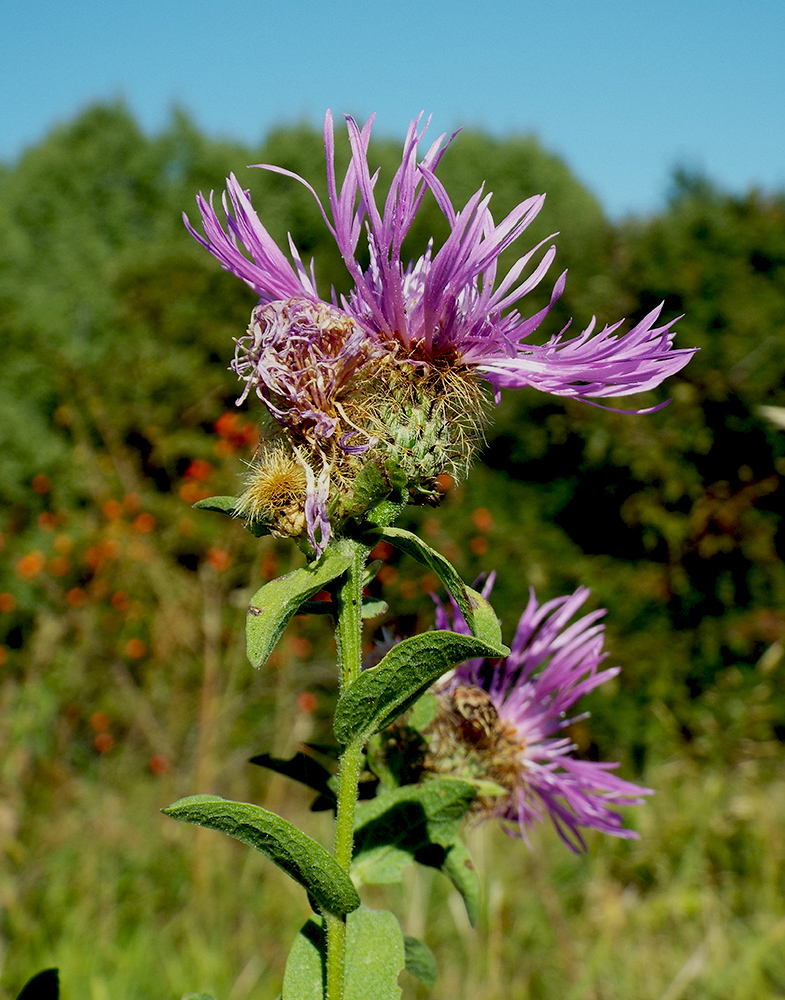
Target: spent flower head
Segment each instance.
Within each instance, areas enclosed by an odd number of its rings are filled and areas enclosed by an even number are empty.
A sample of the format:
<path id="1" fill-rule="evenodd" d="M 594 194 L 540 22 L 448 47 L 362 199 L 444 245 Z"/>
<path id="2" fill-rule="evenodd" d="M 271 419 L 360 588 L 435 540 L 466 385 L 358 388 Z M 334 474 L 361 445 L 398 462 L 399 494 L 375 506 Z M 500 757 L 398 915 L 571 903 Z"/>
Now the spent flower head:
<path id="1" fill-rule="evenodd" d="M 528 343 L 564 289 L 565 273 L 555 282 L 548 305 L 528 315 L 519 308 L 523 298 L 543 280 L 556 254 L 546 239 L 523 254 L 506 275 L 497 275 L 499 256 L 522 235 L 543 206 L 544 194 L 528 198 L 497 223 L 490 212 L 491 194 L 479 189 L 462 208 L 456 208 L 434 172 L 452 137 L 439 136 L 419 159 L 418 148 L 428 126 L 418 118 L 409 125 L 401 160 L 381 209 L 374 194 L 379 173 L 369 170 L 368 152 L 373 116 L 362 127 L 346 115 L 352 156 L 340 185 L 335 170 L 333 122 L 329 110 L 324 125 L 328 198 L 326 207 L 306 179 L 269 163 L 256 166 L 294 178 L 312 193 L 354 284 L 347 296 L 319 297 L 313 263 L 307 269 L 290 236 L 288 257 L 276 244 L 254 210 L 248 193 L 231 174 L 222 200 L 223 222 L 211 198 L 198 197 L 204 236 L 185 223 L 194 237 L 259 296 L 246 336 L 239 338 L 233 368 L 246 384 L 241 399 L 254 389 L 281 430 L 274 447 L 277 462 L 283 447 L 304 470 L 308 502 L 303 511 L 305 529 L 317 552 L 324 548 L 335 522 L 358 509 L 353 484 L 362 468 L 377 469 L 377 493 L 420 502 L 437 502 L 436 477 L 445 472 L 460 480 L 482 440 L 486 408 L 483 386 L 490 386 L 498 401 L 499 389 L 531 386 L 556 395 L 592 399 L 622 396 L 652 388 L 688 363 L 692 350 L 673 350 L 673 320 L 658 326 L 660 306 L 622 336 L 619 322 L 596 332 L 594 321 L 578 336 L 566 338 L 566 328 L 541 345 Z M 429 189 L 449 224 L 449 234 L 438 250 L 431 242 L 419 260 L 403 262 L 402 244 Z M 270 521 L 281 534 L 293 533 L 289 516 Z M 370 262 L 363 266 L 357 244 L 365 233 Z"/>
<path id="2" fill-rule="evenodd" d="M 625 828 L 616 807 L 640 804 L 651 790 L 626 781 L 612 773 L 619 765 L 581 760 L 575 756 L 575 746 L 564 730 L 584 715 L 571 713 L 584 695 L 619 673 L 619 667 L 598 670 L 603 659 L 603 625 L 597 622 L 606 611 L 596 610 L 568 624 L 589 595 L 589 589 L 580 586 L 574 593 L 539 605 L 533 591 L 515 632 L 509 656 L 500 660 L 472 660 L 459 666 L 434 689 L 439 711 L 429 728 L 428 770 L 492 782 L 501 794 L 479 795 L 475 805 L 480 818 L 499 818 L 509 833 L 526 838 L 532 824 L 549 816 L 562 839 L 572 850 L 585 850 L 582 830 L 591 828 L 622 838 L 636 838 L 636 832 Z M 436 627 L 468 632 L 456 606 L 438 607 Z"/>

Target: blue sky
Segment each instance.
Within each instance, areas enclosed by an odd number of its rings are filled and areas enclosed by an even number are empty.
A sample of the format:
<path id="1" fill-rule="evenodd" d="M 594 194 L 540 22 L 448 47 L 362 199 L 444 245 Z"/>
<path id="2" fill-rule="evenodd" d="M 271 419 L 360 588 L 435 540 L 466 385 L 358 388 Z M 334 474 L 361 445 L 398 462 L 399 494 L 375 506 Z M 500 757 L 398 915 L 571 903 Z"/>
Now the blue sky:
<path id="1" fill-rule="evenodd" d="M 0 158 L 7 163 L 89 102 L 123 97 L 146 130 L 162 129 L 174 104 L 182 105 L 207 132 L 256 142 L 273 125 L 305 119 L 318 125 L 327 106 L 363 117 L 376 110 L 379 133 L 402 136 L 409 119 L 423 109 L 433 112 L 436 130 L 478 125 L 495 134 L 535 132 L 547 148 L 562 156 L 613 217 L 656 210 L 663 204 L 674 164 L 703 171 L 727 189 L 785 188 L 785 0 L 551 0 L 485 3 L 460 0 L 398 0 L 394 4 L 352 0 L 123 0 L 29 0 L 4 6 L 0 21 Z"/>

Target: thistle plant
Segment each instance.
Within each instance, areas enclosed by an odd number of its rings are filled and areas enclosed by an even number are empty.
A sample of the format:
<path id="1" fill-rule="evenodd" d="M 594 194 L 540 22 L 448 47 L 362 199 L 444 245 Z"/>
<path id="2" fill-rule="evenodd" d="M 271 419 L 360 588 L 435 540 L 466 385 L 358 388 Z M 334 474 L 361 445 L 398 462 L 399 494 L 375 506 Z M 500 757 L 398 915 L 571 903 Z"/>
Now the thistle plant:
<path id="1" fill-rule="evenodd" d="M 236 178 L 230 175 L 219 213 L 212 197 L 198 197 L 202 234 L 185 219 L 192 236 L 259 296 L 245 334 L 238 337 L 232 367 L 243 384 L 240 401 L 253 392 L 263 404 L 265 430 L 240 495 L 203 500 L 196 506 L 240 518 L 252 534 L 292 538 L 305 555 L 305 566 L 264 585 L 252 598 L 247 617 L 247 654 L 254 667 L 263 667 L 293 614 L 327 614 L 334 620 L 339 695 L 333 722 L 336 774 L 303 752 L 286 762 L 263 754 L 254 761 L 306 784 L 335 816 L 334 843 L 327 849 L 283 818 L 254 805 L 197 794 L 164 810 L 175 818 L 225 833 L 262 852 L 304 888 L 314 912 L 293 945 L 283 982 L 283 1000 L 367 1000 L 400 996 L 397 979 L 404 966 L 430 984 L 435 978 L 434 960 L 423 943 L 404 936 L 393 914 L 364 907 L 358 890 L 367 884 L 396 882 L 407 864 L 417 862 L 439 868 L 461 894 L 472 922 L 477 917 L 480 889 L 459 831 L 463 820 L 496 819 L 524 841 L 533 822 L 549 817 L 569 849 L 585 849 L 582 831 L 591 828 L 619 837 L 633 837 L 617 808 L 639 804 L 650 791 L 617 777 L 613 765 L 579 760 L 565 731 L 582 696 L 619 672 L 603 668 L 601 610 L 571 621 L 589 593 L 585 588 L 541 606 L 532 592 L 508 649 L 490 603 L 490 582 L 480 590 L 467 586 L 452 565 L 420 538 L 394 524 L 406 504 L 438 504 L 440 476 L 466 477 L 501 389 L 525 387 L 592 402 L 647 390 L 686 365 L 693 351 L 673 348 L 673 320 L 658 326 L 660 306 L 623 335 L 618 324 L 568 337 L 566 328 L 540 345 L 530 343 L 565 287 L 564 273 L 556 280 L 547 306 L 527 315 L 521 302 L 545 278 L 556 253 L 546 240 L 526 252 L 503 277 L 497 274 L 499 256 L 523 234 L 542 207 L 544 196 L 528 198 L 497 224 L 482 188 L 457 210 L 435 173 L 450 140 L 439 136 L 418 159 L 427 124 L 411 122 L 399 166 L 380 209 L 368 157 L 372 118 L 363 127 L 346 117 L 352 159 L 339 185 L 335 170 L 333 124 L 329 111 L 325 120 L 328 203 L 323 205 L 308 181 L 276 166 L 257 165 L 293 178 L 311 190 L 354 285 L 347 295 L 319 296 L 313 262 L 307 268 L 290 237 L 288 257 L 273 241 Z M 364 593 L 376 570 L 368 555 L 383 540 L 429 567 L 450 596 L 437 607 L 435 629 L 385 644 L 362 662 L 362 622 L 387 610 Z M 450 226 L 446 240 L 410 263 L 402 260 L 402 244 L 428 190 Z M 368 264 L 361 265 L 357 247 L 367 238 Z M 357 801 L 359 778 L 372 795 Z"/>

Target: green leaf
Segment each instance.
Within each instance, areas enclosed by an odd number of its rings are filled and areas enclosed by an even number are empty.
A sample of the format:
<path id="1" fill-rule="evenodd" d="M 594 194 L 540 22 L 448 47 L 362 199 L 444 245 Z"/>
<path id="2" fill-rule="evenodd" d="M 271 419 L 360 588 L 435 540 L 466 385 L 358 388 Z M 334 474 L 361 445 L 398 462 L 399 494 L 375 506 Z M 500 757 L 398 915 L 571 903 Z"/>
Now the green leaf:
<path id="1" fill-rule="evenodd" d="M 371 597 L 364 597 L 362 603 L 362 619 L 371 619 L 386 613 L 389 609 L 388 603 L 380 599 Z"/>
<path id="2" fill-rule="evenodd" d="M 197 795 L 182 799 L 162 811 L 173 818 L 199 826 L 220 831 L 259 851 L 275 863 L 306 890 L 319 909 L 339 915 L 351 912 L 361 903 L 350 878 L 326 850 L 287 821 L 273 813 L 252 804 L 229 801 L 213 795 Z"/>
<path id="3" fill-rule="evenodd" d="M 404 935 L 405 967 L 407 972 L 419 979 L 430 988 L 435 984 L 438 974 L 438 967 L 432 952 L 424 942 L 410 935 Z"/>
<path id="4" fill-rule="evenodd" d="M 183 994 L 180 1000 L 214 1000 L 214 998 L 210 995 L 202 993 L 194 993 L 190 992 L 192 993 Z"/>
<path id="5" fill-rule="evenodd" d="M 330 544 L 320 559 L 264 585 L 253 597 L 249 606 L 246 626 L 247 654 L 253 667 L 259 667 L 266 661 L 291 618 L 297 613 L 303 603 L 345 572 L 351 564 L 356 543 L 345 539 Z"/>
<path id="6" fill-rule="evenodd" d="M 326 979 L 325 943 L 323 926 L 320 918 L 312 918 L 303 926 L 297 936 L 287 959 L 282 987 L 281 1000 L 324 1000 Z"/>
<path id="7" fill-rule="evenodd" d="M 475 657 L 500 657 L 510 652 L 504 647 L 489 644 L 477 638 L 443 630 L 435 630 L 407 638 L 392 648 L 377 666 L 363 672 L 348 688 L 338 702 L 334 720 L 334 733 L 339 742 L 346 744 L 356 739 L 364 741 L 372 734 L 386 727 L 408 708 L 434 681 L 453 666 Z"/>
<path id="8" fill-rule="evenodd" d="M 347 962 L 344 1000 L 399 1000 L 402 992 L 398 984 L 398 978 L 405 965 L 405 951 L 403 937 L 399 923 L 394 914 L 388 911 L 375 910 L 362 906 L 347 917 Z"/>
<path id="9" fill-rule="evenodd" d="M 346 966 L 344 1000 L 398 1000 L 402 996 L 397 978 L 406 965 L 405 945 L 398 921 L 392 912 L 374 910 L 362 906 L 347 916 Z M 323 1000 L 325 977 L 325 946 L 323 926 L 321 919 L 311 919 L 302 928 L 287 959 L 282 992 L 282 1000 Z"/>
<path id="10" fill-rule="evenodd" d="M 503 645 L 500 623 L 495 611 L 483 595 L 467 586 L 466 590 L 469 601 L 473 609 L 474 624 L 473 633 L 475 637 L 480 638 L 492 645 L 507 649 Z M 505 656 L 510 651 L 506 649 Z"/>
<path id="11" fill-rule="evenodd" d="M 365 520 L 368 523 L 380 526 L 384 526 L 389 525 L 396 520 L 405 507 L 405 503 L 392 500 L 382 500 L 366 513 Z"/>
<path id="12" fill-rule="evenodd" d="M 400 880 L 403 868 L 414 861 L 441 869 L 455 844 L 459 827 L 475 797 L 476 790 L 471 784 L 458 780 L 445 778 L 427 781 L 418 785 L 410 785 L 386 792 L 358 806 L 352 872 L 355 880 L 370 884 L 388 884 Z"/>
<path id="13" fill-rule="evenodd" d="M 471 924 L 475 925 L 480 913 L 481 891 L 480 883 L 477 873 L 466 846 L 460 838 L 456 837 L 441 866 L 441 870 L 449 879 L 461 895 Z"/>
<path id="14" fill-rule="evenodd" d="M 263 767 L 288 777 L 330 798 L 333 802 L 335 797 L 330 788 L 328 783 L 332 775 L 328 769 L 308 755 L 298 751 L 291 759 L 279 759 L 265 753 L 250 758 L 249 763 Z"/>
<path id="15" fill-rule="evenodd" d="M 193 508 L 215 512 L 222 513 L 236 519 L 240 518 L 236 509 L 237 497 L 231 496 L 214 496 L 193 503 Z M 244 522 L 244 526 L 253 536 L 260 537 L 270 533 L 270 527 L 259 521 Z"/>
<path id="16" fill-rule="evenodd" d="M 38 973 L 27 982 L 18 996 L 16 1000 L 59 1000 L 59 970 L 55 968 L 49 968 Z"/>
<path id="17" fill-rule="evenodd" d="M 438 577 L 457 603 L 471 631 L 475 635 L 474 606 L 470 600 L 466 587 L 457 571 L 443 555 L 431 547 L 415 534 L 406 530 L 389 526 L 382 526 L 367 529 L 362 537 L 369 544 L 383 540 L 409 555 L 417 561 L 431 569 Z"/>

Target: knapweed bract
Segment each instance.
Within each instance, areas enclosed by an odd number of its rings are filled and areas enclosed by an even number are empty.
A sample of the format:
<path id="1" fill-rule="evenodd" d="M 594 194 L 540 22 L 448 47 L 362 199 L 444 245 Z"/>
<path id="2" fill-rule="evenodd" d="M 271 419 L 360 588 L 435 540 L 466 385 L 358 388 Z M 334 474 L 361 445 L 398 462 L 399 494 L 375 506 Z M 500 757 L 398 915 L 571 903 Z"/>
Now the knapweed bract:
<path id="1" fill-rule="evenodd" d="M 532 195 L 497 224 L 490 211 L 491 196 L 480 189 L 458 210 L 435 173 L 450 140 L 440 135 L 418 160 L 419 146 L 429 124 L 411 121 L 399 165 L 381 209 L 376 196 L 378 173 L 372 173 L 367 158 L 373 117 L 362 127 L 346 115 L 352 157 L 340 185 L 335 173 L 333 121 L 329 110 L 324 121 L 328 198 L 325 206 L 307 180 L 277 166 L 256 165 L 294 178 L 312 193 L 354 284 L 348 295 L 320 297 L 313 265 L 306 267 L 290 236 L 288 257 L 274 242 L 234 174 L 222 199 L 223 223 L 211 198 L 197 197 L 204 235 L 185 222 L 194 237 L 259 296 L 246 335 L 239 338 L 233 368 L 245 384 L 241 400 L 253 389 L 266 406 L 278 429 L 259 453 L 237 512 L 267 520 L 275 533 L 296 536 L 306 533 L 317 554 L 323 550 L 336 524 L 387 494 L 411 502 L 437 502 L 439 475 L 464 476 L 481 441 L 486 417 L 485 386 L 498 397 L 500 389 L 533 386 L 547 393 L 590 400 L 622 396 L 652 388 L 687 364 L 693 351 L 673 348 L 673 320 L 657 327 L 661 306 L 622 336 L 619 322 L 596 332 L 593 324 L 573 338 L 564 329 L 541 345 L 529 343 L 565 287 L 565 273 L 556 280 L 548 305 L 527 316 L 521 302 L 545 277 L 556 253 L 546 240 L 526 252 L 504 276 L 496 274 L 500 255 L 522 236 L 543 205 L 545 195 Z M 431 243 L 415 262 L 401 258 L 402 244 L 429 189 L 449 224 L 449 235 L 438 249 Z M 283 509 L 269 499 L 270 461 L 278 468 L 283 458 L 301 469 L 301 475 L 288 477 Z M 361 239 L 367 239 L 369 264 L 362 266 L 358 249 Z M 361 470 L 367 470 L 360 498 L 354 485 Z M 375 486 L 369 490 L 367 469 L 376 470 Z"/>

